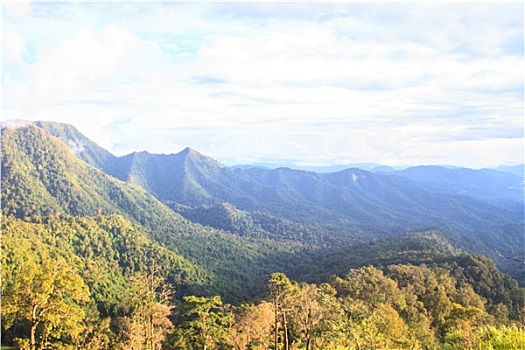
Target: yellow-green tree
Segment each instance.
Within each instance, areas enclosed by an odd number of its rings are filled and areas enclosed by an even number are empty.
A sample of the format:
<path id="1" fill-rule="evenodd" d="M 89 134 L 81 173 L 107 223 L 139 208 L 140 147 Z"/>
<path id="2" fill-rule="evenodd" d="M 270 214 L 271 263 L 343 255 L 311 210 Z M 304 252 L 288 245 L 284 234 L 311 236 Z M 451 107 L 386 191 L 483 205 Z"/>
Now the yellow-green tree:
<path id="1" fill-rule="evenodd" d="M 302 345 L 307 350 L 317 347 L 322 348 L 328 346 L 332 338 L 334 338 L 337 327 L 341 322 L 342 316 L 342 309 L 338 307 L 335 296 L 336 292 L 332 287 L 327 284 L 319 286 L 314 284 L 300 283 L 298 292 L 294 294 L 291 299 L 292 305 L 291 321 L 297 338 L 293 340 Z"/>
<path id="2" fill-rule="evenodd" d="M 400 316 L 399 311 L 407 308 L 406 296 L 399 288 L 395 281 L 384 275 L 383 271 L 371 266 L 350 270 L 345 279 L 337 278 L 333 279 L 333 285 L 338 292 L 338 296 L 346 316 L 344 328 L 342 335 L 347 339 L 347 343 L 358 349 L 380 349 L 405 348 L 410 344 L 416 349 L 420 347 L 419 342 L 413 337 L 404 319 Z"/>
<path id="3" fill-rule="evenodd" d="M 15 250 L 7 249 L 4 253 L 2 261 L 2 320 L 4 329 L 8 329 L 16 322 L 29 322 L 29 345 L 30 349 L 44 348 L 50 342 L 59 343 L 65 341 L 72 341 L 83 329 L 83 322 L 85 314 L 81 304 L 89 300 L 89 291 L 83 280 L 76 272 L 72 266 L 61 257 L 52 257 L 44 251 L 40 257 L 29 250 L 24 253 L 22 249 Z M 14 239 L 6 238 L 13 244 L 28 245 L 27 241 L 20 239 Z"/>
<path id="4" fill-rule="evenodd" d="M 230 326 L 233 319 L 233 314 L 224 312 L 222 301 L 219 296 L 208 297 L 186 296 L 180 309 L 181 323 L 177 325 L 175 332 L 171 341 L 171 345 L 176 349 L 198 349 L 207 350 L 220 349 L 222 345 L 228 342 Z"/>

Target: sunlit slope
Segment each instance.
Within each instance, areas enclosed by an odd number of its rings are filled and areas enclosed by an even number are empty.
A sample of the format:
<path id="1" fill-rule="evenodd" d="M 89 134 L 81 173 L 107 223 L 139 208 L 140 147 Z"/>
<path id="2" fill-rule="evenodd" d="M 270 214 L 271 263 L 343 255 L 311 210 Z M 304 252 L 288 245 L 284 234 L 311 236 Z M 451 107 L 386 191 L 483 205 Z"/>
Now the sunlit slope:
<path id="1" fill-rule="evenodd" d="M 17 218 L 30 222 L 38 222 L 44 218 L 65 215 L 79 217 L 120 214 L 146 233 L 147 237 L 186 259 L 207 272 L 210 279 L 207 289 L 207 293 L 219 293 L 228 298 L 245 298 L 258 291 L 254 286 L 260 284 L 268 273 L 279 268 L 284 258 L 300 246 L 291 243 L 285 246 L 267 240 L 255 242 L 211 228 L 192 223 L 171 210 L 142 188 L 116 179 L 80 160 L 63 142 L 33 125 L 23 128 L 2 130 L 2 212 L 7 217 Z"/>

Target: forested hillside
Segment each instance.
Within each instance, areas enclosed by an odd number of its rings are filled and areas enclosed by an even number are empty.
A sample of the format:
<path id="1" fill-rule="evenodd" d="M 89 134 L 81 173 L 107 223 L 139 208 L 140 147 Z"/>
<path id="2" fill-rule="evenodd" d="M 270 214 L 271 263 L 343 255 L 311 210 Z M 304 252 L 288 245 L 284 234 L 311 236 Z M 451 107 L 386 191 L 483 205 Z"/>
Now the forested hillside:
<path id="1" fill-rule="evenodd" d="M 525 234 L 523 178 L 506 172 L 425 166 L 386 173 L 352 169 L 322 174 L 285 168 L 273 169 L 252 168 L 243 170 L 228 168 L 214 160 L 188 148 L 177 154 L 162 155 L 139 152 L 120 157 L 113 156 L 89 140 L 71 125 L 48 122 L 37 122 L 39 126 L 60 139 L 83 160 L 103 171 L 122 180 L 141 186 L 175 211 L 197 222 L 221 229 L 227 228 L 228 217 L 223 224 L 220 212 L 210 225 L 193 212 L 228 203 L 237 210 L 248 212 L 249 219 L 275 222 L 285 220 L 287 229 L 293 235 L 312 239 L 311 244 L 327 239 L 339 245 L 380 238 L 409 231 L 418 231 L 439 227 L 450 233 L 449 239 L 464 250 L 490 255 L 504 271 L 525 283 L 525 269 L 500 256 L 496 251 L 508 257 L 525 256 L 523 238 Z M 240 232 L 233 227 L 233 233 Z"/>
<path id="2" fill-rule="evenodd" d="M 50 216 L 70 215 L 78 217 L 119 214 L 127 218 L 150 239 L 164 246 L 206 270 L 215 277 L 215 281 L 207 286 L 208 293 L 220 293 L 227 299 L 241 299 L 261 293 L 262 288 L 259 284 L 266 274 L 288 262 L 289 257 L 305 248 L 300 243 L 291 241 L 284 245 L 277 242 L 262 238 L 256 241 L 190 222 L 168 208 L 140 187 L 125 183 L 107 175 L 76 158 L 63 143 L 38 128 L 32 126 L 15 130 L 4 130 L 2 136 L 2 211 L 5 216 L 17 218 L 36 223 Z"/>
<path id="3" fill-rule="evenodd" d="M 521 349 L 525 344 L 523 299 L 524 292 L 515 281 L 500 273 L 489 259 L 461 254 L 446 258 L 447 249 L 437 246 L 429 253 L 425 234 L 401 239 L 412 250 L 404 252 L 414 264 L 399 263 L 350 269 L 341 277 L 332 276 L 319 284 L 292 281 L 283 273 L 271 273 L 266 281 L 267 297 L 233 305 L 223 303 L 220 296 L 193 296 L 196 281 L 186 276 L 207 275 L 185 266 L 185 262 L 168 250 L 150 242 L 121 217 L 72 218 L 50 219 L 38 224 L 30 224 L 17 219 L 4 219 L 2 246 L 2 322 L 4 343 L 14 343 L 22 348 L 143 349 L 163 348 L 168 349 L 311 349 L 315 348 L 364 349 L 425 349 L 432 348 L 455 349 L 476 348 Z M 388 261 L 390 255 L 400 256 L 394 249 L 390 252 L 383 250 L 377 260 Z M 423 258 L 427 263 L 414 263 Z"/>
<path id="4" fill-rule="evenodd" d="M 489 171 L 453 171 L 429 168 L 383 174 L 351 169 L 325 174 L 287 169 L 231 169 L 191 149 L 172 155 L 155 155 L 143 151 L 117 158 L 82 135 L 73 126 L 42 121 L 32 125 L 2 129 L 1 151 L 2 249 L 2 344 L 28 349 L 467 349 L 520 349 L 525 347 L 525 295 L 516 278 L 523 280 L 523 201 L 518 200 L 515 175 Z M 481 253 L 498 257 L 497 264 Z"/>

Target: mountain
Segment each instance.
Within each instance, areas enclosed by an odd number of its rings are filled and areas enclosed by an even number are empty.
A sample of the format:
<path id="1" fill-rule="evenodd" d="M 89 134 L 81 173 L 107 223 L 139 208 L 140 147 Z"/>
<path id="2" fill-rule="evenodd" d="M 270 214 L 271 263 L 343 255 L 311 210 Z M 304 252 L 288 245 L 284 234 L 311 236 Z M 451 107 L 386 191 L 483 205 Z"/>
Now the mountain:
<path id="1" fill-rule="evenodd" d="M 101 147 L 78 131 L 77 128 L 72 125 L 47 121 L 38 121 L 33 124 L 44 130 L 49 134 L 59 139 L 69 147 L 77 157 L 85 162 L 94 166 L 99 169 L 105 169 L 112 166 L 116 161 L 117 157 Z"/>
<path id="2" fill-rule="evenodd" d="M 144 212 L 132 218 L 150 229 L 155 227 L 160 240 L 173 242 L 158 231 L 170 232 L 170 227 L 179 226 L 198 232 L 206 226 L 208 230 L 229 233 L 229 238 L 264 240 L 320 246 L 346 244 L 389 236 L 409 231 L 419 231 L 434 227 L 442 227 L 453 234 L 452 242 L 468 250 L 492 255 L 502 266 L 509 266 L 494 252 L 495 247 L 505 254 L 522 254 L 523 224 L 523 192 L 515 186 L 520 182 L 510 174 L 458 168 L 430 167 L 416 167 L 399 171 L 375 173 L 353 168 L 333 173 L 317 173 L 286 168 L 271 169 L 253 168 L 244 170 L 228 168 L 213 159 L 188 148 L 177 154 L 163 155 L 138 152 L 120 157 L 113 157 L 89 141 L 71 126 L 55 123 L 36 123 L 41 127 L 59 137 L 71 151 L 77 150 L 80 143 L 84 151 L 76 153 L 78 157 L 98 168 L 101 172 L 145 189 L 148 204 L 138 205 L 128 198 L 126 205 L 134 208 L 131 212 Z M 84 207 L 98 195 L 104 197 L 104 191 L 99 189 L 92 195 L 92 188 L 97 190 L 96 184 L 88 183 L 79 186 L 88 192 L 76 194 L 78 198 L 91 198 L 85 202 L 75 204 L 75 195 L 66 201 L 69 208 Z M 124 206 L 106 194 L 105 203 L 97 207 L 113 213 L 109 208 Z M 61 191 L 49 196 L 49 208 L 64 207 L 56 201 L 64 196 Z M 140 191 L 130 194 L 130 188 L 139 189 L 116 181 L 130 197 L 139 198 Z M 67 173 L 79 165 L 69 165 L 53 170 L 55 174 Z M 91 205 L 90 210 L 69 212 L 73 214 L 92 213 L 96 205 Z M 46 165 L 40 178 L 53 178 L 45 169 L 52 168 Z M 192 249 L 186 242 L 180 242 L 188 251 Z M 499 235 L 506 236 L 505 240 L 493 239 Z M 227 211 L 221 206 L 225 203 L 231 205 Z M 28 186 L 38 191 L 39 186 Z M 117 186 L 113 183 L 102 188 Z M 232 222 L 233 217 L 243 218 Z M 151 216 L 151 210 L 159 213 Z"/>
<path id="3" fill-rule="evenodd" d="M 242 176 L 211 158 L 201 154 L 195 150 L 187 148 L 176 154 L 152 154 L 145 151 L 133 153 L 119 157 L 114 156 L 89 140 L 71 125 L 53 122 L 36 122 L 35 125 L 43 129 L 63 142 L 83 161 L 120 180 L 140 186 L 165 203 L 177 203 L 191 205 L 217 204 L 223 202 L 233 202 L 240 206 L 253 209 L 251 194 L 257 184 L 246 177 Z"/>
<path id="4" fill-rule="evenodd" d="M 523 184 L 523 179 L 511 173 L 486 169 L 480 170 L 476 170 L 465 168 L 449 168 L 438 166 L 418 166 L 399 171 L 390 172 L 390 174 L 403 177 L 424 184 L 427 189 L 437 193 L 466 196 L 492 202 L 506 201 L 523 202 L 524 191 Z"/>
<path id="5" fill-rule="evenodd" d="M 268 239 L 278 242 L 299 242 L 310 247 L 321 248 L 325 248 L 337 245 L 346 245 L 358 240 L 356 236 L 342 234 L 337 226 L 316 224 L 300 223 L 271 215 L 267 213 L 242 211 L 227 202 L 212 206 L 200 206 L 195 208 L 184 206 L 175 206 L 174 210 L 190 221 L 199 223 L 203 225 L 230 232 L 243 237 L 249 237 L 259 239 Z"/>
<path id="6" fill-rule="evenodd" d="M 310 331 L 303 329 L 304 320 L 313 314 L 321 326 L 315 329 L 316 348 L 337 347 L 370 338 L 365 347 L 397 348 L 399 337 L 404 336 L 403 344 L 437 348 L 455 344 L 465 328 L 481 340 L 480 330 L 521 336 L 516 326 L 522 319 L 524 291 L 514 279 L 500 271 L 489 257 L 468 252 L 482 252 L 508 256 L 498 260 L 498 266 L 516 277 L 524 277 L 525 267 L 519 262 L 523 252 L 523 203 L 515 199 L 513 189 L 503 190 L 513 176 L 493 171 L 454 172 L 450 169 L 410 169 L 400 174 L 373 172 L 353 168 L 327 174 L 289 169 L 231 169 L 189 148 L 175 155 L 156 155 L 141 151 L 117 158 L 96 145 L 71 126 L 55 123 L 26 123 L 2 124 L 1 137 L 2 261 L 2 343 L 22 348 L 49 346 L 56 348 L 159 348 L 164 338 L 166 348 L 202 348 L 202 325 L 211 325 L 218 349 L 242 348 L 254 345 L 270 348 L 274 337 L 272 299 L 280 310 L 289 310 L 281 334 L 289 334 L 292 345 L 304 348 Z M 386 334 L 390 340 L 379 347 L 376 338 Z M 259 338 L 248 344 L 247 333 Z"/>
<path id="7" fill-rule="evenodd" d="M 23 219 L 28 217 L 53 215 L 59 213 L 76 216 L 112 215 L 117 214 L 123 215 L 147 228 L 172 227 L 186 221 L 175 214 L 142 188 L 117 180 L 80 160 L 64 143 L 34 125 L 23 128 L 2 130 L 2 211 L 4 215 Z"/>
<path id="8" fill-rule="evenodd" d="M 248 178 L 236 175 L 233 171 L 209 157 L 205 156 L 189 147 L 179 153 L 166 155 L 162 154 L 151 154 L 147 152 L 133 153 L 119 158 L 115 163 L 119 170 L 106 169 L 108 173 L 121 179 L 138 185 L 146 189 L 160 200 L 167 203 L 174 202 L 189 205 L 216 204 L 222 202 L 246 203 L 242 206 L 250 207 L 251 197 L 249 193 L 253 191 L 253 187 L 257 185 Z"/>
<path id="9" fill-rule="evenodd" d="M 312 206 L 343 217 L 355 225 L 371 229 L 391 231 L 420 229 L 430 226 L 440 226 L 453 228 L 459 231 L 472 231 L 495 222 L 510 222 L 523 220 L 521 209 L 514 206 L 499 206 L 473 197 L 461 196 L 451 193 L 438 193 L 424 183 L 386 174 L 377 174 L 357 169 L 348 169 L 337 173 L 319 174 L 283 168 L 274 170 L 252 169 L 244 172 L 257 181 L 278 190 L 278 197 L 284 198 L 284 193 L 295 201 L 308 203 Z M 316 218 L 318 222 L 323 222 L 323 218 Z"/>
<path id="10" fill-rule="evenodd" d="M 119 215 L 130 221 L 136 230 L 143 232 L 149 240 L 171 251 L 199 271 L 206 279 L 199 279 L 198 290 L 206 294 L 220 294 L 229 300 L 242 299 L 260 293 L 264 285 L 260 283 L 270 271 L 280 270 L 285 262 L 298 251 L 305 249 L 298 243 L 290 242 L 285 245 L 269 240 L 255 241 L 188 221 L 163 204 L 141 187 L 121 181 L 97 169 L 78 158 L 62 141 L 36 126 L 31 125 L 15 129 L 2 128 L 2 152 L 1 173 L 2 213 L 5 217 L 18 219 L 28 222 L 39 222 L 49 217 L 71 216 L 76 217 L 90 217 Z M 224 263 L 227 256 L 229 263 Z M 185 276 L 191 273 L 186 271 Z"/>
<path id="11" fill-rule="evenodd" d="M 158 199 L 168 205 L 182 204 L 187 206 L 214 205 L 229 203 L 242 210 L 267 212 L 272 215 L 296 221 L 337 223 L 347 228 L 370 227 L 370 222 L 377 222 L 377 229 L 413 230 L 436 225 L 474 230 L 487 225 L 487 221 L 504 221 L 509 212 L 507 206 L 498 206 L 497 200 L 510 200 L 523 203 L 523 190 L 518 179 L 512 175 L 499 173 L 492 174 L 470 169 L 428 166 L 417 167 L 385 173 L 379 172 L 373 173 L 354 168 L 332 173 L 318 173 L 287 168 L 267 169 L 262 168 L 232 169 L 194 150 L 188 148 L 177 154 L 151 154 L 147 152 L 136 152 L 125 156 L 110 158 L 110 162 L 96 162 L 89 160 L 98 158 L 84 156 L 83 160 L 118 179 L 138 185 L 154 195 Z M 78 140 L 85 145 L 89 144 L 82 135 L 65 137 L 73 127 L 62 124 L 43 124 L 67 144 L 72 144 L 71 139 Z M 86 154 L 101 154 L 101 150 L 90 145 Z M 511 215 L 519 216 L 519 206 L 511 209 Z"/>
<path id="12" fill-rule="evenodd" d="M 78 159 L 61 141 L 34 125 L 21 128 L 11 129 L 2 129 L 2 159 L 1 166 L 2 216 L 30 222 L 56 222 L 59 218 L 74 217 L 91 217 L 106 218 L 117 215 L 122 220 L 117 226 L 127 226 L 126 230 L 139 231 L 143 244 L 156 246 L 154 241 L 170 231 L 191 232 L 192 228 L 187 225 L 184 219 L 179 217 L 142 189 L 116 180 Z M 187 260 L 176 251 L 172 251 L 173 258 L 178 259 L 182 268 L 181 273 L 188 278 L 192 285 L 211 283 L 212 274 L 196 264 Z M 197 270 L 201 278 L 194 274 Z M 205 283 L 201 276 L 209 280 Z M 127 254 L 124 250 L 119 254 Z M 115 228 L 108 228 L 111 232 Z"/>
<path id="13" fill-rule="evenodd" d="M 245 170 L 253 168 L 271 169 L 286 168 L 290 168 L 290 169 L 307 171 L 319 173 L 327 173 L 336 172 L 352 168 L 357 168 L 362 170 L 373 171 L 379 170 L 383 171 L 394 170 L 400 170 L 405 167 L 390 167 L 375 163 L 354 163 L 331 165 L 303 165 L 292 162 L 264 163 L 266 162 L 257 162 L 252 164 L 242 164 L 231 166 L 232 169 L 238 169 Z"/>
<path id="14" fill-rule="evenodd" d="M 515 175 L 519 177 L 523 180 L 525 176 L 525 167 L 524 163 L 519 165 L 504 165 L 497 167 L 493 170 L 510 173 Z"/>

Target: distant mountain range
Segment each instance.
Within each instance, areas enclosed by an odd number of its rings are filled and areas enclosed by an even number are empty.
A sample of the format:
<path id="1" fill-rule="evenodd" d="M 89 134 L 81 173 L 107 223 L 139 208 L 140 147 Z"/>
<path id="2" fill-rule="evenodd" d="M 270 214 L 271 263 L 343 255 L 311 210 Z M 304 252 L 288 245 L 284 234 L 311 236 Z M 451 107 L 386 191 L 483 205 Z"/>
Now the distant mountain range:
<path id="1" fill-rule="evenodd" d="M 257 162 L 250 164 L 242 164 L 230 166 L 233 169 L 238 169 L 245 170 L 253 168 L 269 169 L 286 168 L 322 173 L 336 172 L 351 168 L 357 168 L 373 172 L 393 172 L 413 167 L 411 166 L 389 166 L 376 163 L 354 163 L 331 165 L 303 165 L 292 162 L 279 162 L 275 163 L 263 162 Z M 477 169 L 480 170 L 495 170 L 501 172 L 510 173 L 518 176 L 522 179 L 525 175 L 524 164 L 518 164 L 516 165 L 503 165 L 493 168 L 489 168 Z M 459 169 L 463 167 L 449 165 L 441 165 L 438 167 L 450 169 Z"/>
<path id="2" fill-rule="evenodd" d="M 455 246 L 473 252 L 481 252 L 492 256 L 503 270 L 524 281 L 523 269 L 507 259 L 501 259 L 495 250 L 508 256 L 524 256 L 524 200 L 523 177 L 516 173 L 519 167 L 477 170 L 442 166 L 421 166 L 404 169 L 386 168 L 377 164 L 360 164 L 367 170 L 354 167 L 328 172 L 329 167 L 317 172 L 280 167 L 275 169 L 257 166 L 228 167 L 188 147 L 177 154 L 153 154 L 143 151 L 118 157 L 103 149 L 80 133 L 74 126 L 51 122 L 35 122 L 2 129 L 2 211 L 5 216 L 26 219 L 61 214 L 77 216 L 121 215 L 144 231 L 150 239 L 176 252 L 186 265 L 201 271 L 201 283 L 212 285 L 233 296 L 243 283 L 256 285 L 265 273 L 278 270 L 300 271 L 290 266 L 290 255 L 300 259 L 313 251 L 329 252 L 336 247 L 350 247 L 355 243 L 390 237 L 410 231 L 423 231 L 438 228 L 444 237 Z M 224 259 L 235 259 L 236 265 L 224 264 Z M 323 253 L 323 262 L 330 265 L 326 260 L 333 255 Z M 249 274 L 253 282 L 243 282 Z"/>
<path id="3" fill-rule="evenodd" d="M 289 168 L 291 169 L 308 171 L 320 173 L 327 173 L 340 171 L 351 168 L 357 168 L 369 171 L 391 171 L 404 169 L 407 167 L 395 167 L 387 166 L 376 163 L 355 163 L 321 166 L 323 165 L 302 165 L 292 162 L 264 163 L 266 162 L 258 162 L 251 164 L 242 164 L 233 166 L 230 168 L 244 170 L 252 168 L 274 169 L 281 168 Z"/>
<path id="4" fill-rule="evenodd" d="M 518 176 L 523 179 L 525 175 L 525 169 L 524 164 L 520 164 L 518 165 L 504 165 L 497 167 L 493 169 L 488 169 L 490 170 L 494 170 L 502 172 L 506 172 L 514 174 Z"/>
<path id="5" fill-rule="evenodd" d="M 71 126 L 47 122 L 39 122 L 35 124 L 61 140 L 81 159 L 116 178 L 142 187 L 168 206 L 173 203 L 191 206 L 214 205 L 227 202 L 242 210 L 261 211 L 289 219 L 313 222 L 335 222 L 366 227 L 375 226 L 392 230 L 418 229 L 430 226 L 461 227 L 471 231 L 499 220 L 509 215 L 521 216 L 507 212 L 512 204 L 501 206 L 495 204 L 506 201 L 519 203 L 523 198 L 523 186 L 520 178 L 507 173 L 482 171 L 462 168 L 449 168 L 433 166 L 408 168 L 404 170 L 374 173 L 355 168 L 347 169 L 333 173 L 317 173 L 284 168 L 271 169 L 251 168 L 246 170 L 229 168 L 210 158 L 188 148 L 177 154 L 151 154 L 147 152 L 136 152 L 120 157 L 115 157 L 92 142 Z M 480 202 L 483 198 L 493 202 Z M 460 217 L 459 213 L 464 210 L 464 215 Z"/>

